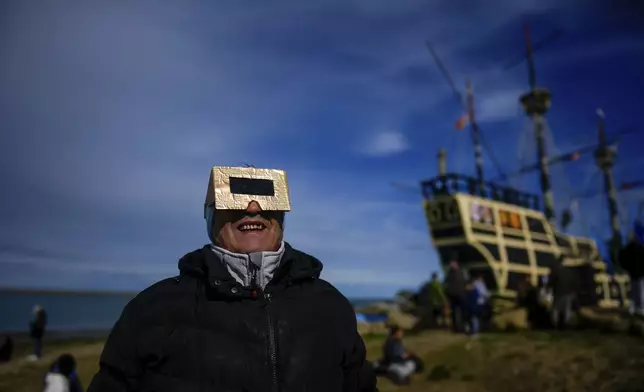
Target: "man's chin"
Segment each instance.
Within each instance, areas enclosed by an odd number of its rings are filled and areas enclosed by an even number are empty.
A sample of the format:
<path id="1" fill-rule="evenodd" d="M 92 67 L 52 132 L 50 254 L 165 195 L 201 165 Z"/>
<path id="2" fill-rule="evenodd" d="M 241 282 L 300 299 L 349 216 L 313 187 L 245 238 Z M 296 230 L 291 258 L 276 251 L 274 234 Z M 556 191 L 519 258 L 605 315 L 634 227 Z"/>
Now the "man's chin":
<path id="1" fill-rule="evenodd" d="M 240 253 L 246 253 L 244 254 L 250 253 L 267 251 L 271 251 L 269 242 L 261 238 L 254 239 L 250 238 L 246 238 L 237 242 L 238 246 L 237 247 L 240 251 Z"/>

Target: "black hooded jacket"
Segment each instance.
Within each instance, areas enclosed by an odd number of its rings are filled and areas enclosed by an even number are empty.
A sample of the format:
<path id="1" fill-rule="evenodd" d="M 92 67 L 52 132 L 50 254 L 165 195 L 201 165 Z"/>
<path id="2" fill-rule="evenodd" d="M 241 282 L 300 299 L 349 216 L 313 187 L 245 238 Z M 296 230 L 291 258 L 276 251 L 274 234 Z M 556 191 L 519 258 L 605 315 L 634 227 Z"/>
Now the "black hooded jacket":
<path id="1" fill-rule="evenodd" d="M 317 259 L 294 249 L 287 244 L 280 266 L 264 291 L 242 287 L 231 276 L 222 262 L 208 246 L 185 255 L 179 262 L 180 276 L 161 281 L 143 291 L 127 305 L 108 338 L 100 360 L 100 369 L 91 382 L 87 392 L 187 392 L 206 391 L 229 392 L 377 391 L 375 376 L 370 365 L 365 359 L 365 346 L 357 331 L 355 314 L 350 302 L 330 284 L 318 278 L 323 266 Z"/>

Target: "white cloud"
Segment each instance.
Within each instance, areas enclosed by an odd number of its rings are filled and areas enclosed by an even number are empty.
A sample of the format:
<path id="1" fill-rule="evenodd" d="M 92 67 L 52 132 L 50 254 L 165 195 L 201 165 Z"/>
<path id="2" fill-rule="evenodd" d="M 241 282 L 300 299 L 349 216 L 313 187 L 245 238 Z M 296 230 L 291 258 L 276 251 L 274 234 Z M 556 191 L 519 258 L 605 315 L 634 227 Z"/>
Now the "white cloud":
<path id="1" fill-rule="evenodd" d="M 478 121 L 482 123 L 489 122 L 495 122 L 516 119 L 522 114 L 520 105 L 519 98 L 524 91 L 517 89 L 510 89 L 512 90 L 500 91 L 485 95 L 477 102 L 476 113 L 477 122 Z"/>
<path id="2" fill-rule="evenodd" d="M 371 139 L 367 141 L 361 149 L 364 154 L 375 157 L 383 157 L 398 154 L 407 150 L 411 147 L 405 135 L 400 132 L 392 131 L 384 131 L 375 134 Z"/>

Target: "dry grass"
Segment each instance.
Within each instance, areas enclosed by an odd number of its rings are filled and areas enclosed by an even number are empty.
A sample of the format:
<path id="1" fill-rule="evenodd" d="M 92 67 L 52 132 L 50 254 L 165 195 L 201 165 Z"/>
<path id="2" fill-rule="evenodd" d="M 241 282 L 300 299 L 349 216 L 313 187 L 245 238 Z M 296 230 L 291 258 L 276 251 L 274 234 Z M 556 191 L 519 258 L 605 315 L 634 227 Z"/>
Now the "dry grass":
<path id="1" fill-rule="evenodd" d="M 390 391 L 411 392 L 427 391 L 444 392 L 495 392 L 499 391 L 518 392 L 586 392 L 619 392 L 642 391 L 644 384 L 644 342 L 639 338 L 615 334 L 604 334 L 587 332 L 497 334 L 483 335 L 478 341 L 470 342 L 464 337 L 442 332 L 429 332 L 405 338 L 407 346 L 426 360 L 426 373 L 416 375 L 412 385 L 407 387 L 397 387 L 383 379 L 379 380 L 379 387 L 382 392 Z M 5 365 L 0 365 L 0 392 L 37 392 L 42 390 L 42 378 L 48 364 L 59 354 L 68 351 L 77 357 L 79 365 L 78 373 L 85 386 L 96 371 L 103 342 L 86 340 L 50 345 L 44 360 L 32 364 L 21 359 Z M 365 336 L 370 359 L 376 359 L 380 354 L 383 336 Z"/>
<path id="2" fill-rule="evenodd" d="M 520 392 L 591 392 L 632 392 L 644 390 L 644 343 L 640 338 L 614 334 L 608 335 L 595 332 L 585 332 L 494 334 L 483 336 L 477 341 L 453 344 L 442 350 L 428 350 L 424 357 L 427 367 L 425 374 L 415 376 L 413 384 L 408 387 L 396 387 L 384 380 L 379 383 L 382 391 L 392 390 L 414 392 L 422 391 L 453 392 L 515 391 Z M 413 350 L 415 342 L 410 339 L 408 344 Z"/>
<path id="3" fill-rule="evenodd" d="M 49 366 L 58 356 L 64 353 L 71 353 L 76 357 L 78 366 L 78 375 L 86 388 L 89 382 L 98 369 L 98 360 L 103 347 L 103 341 L 92 339 L 84 339 L 82 340 L 50 342 L 46 345 L 43 358 L 36 362 L 30 362 L 25 359 L 26 355 L 30 353 L 30 347 L 26 345 L 17 345 L 13 362 L 0 365 L 0 392 L 39 392 L 43 390 L 43 377 Z"/>

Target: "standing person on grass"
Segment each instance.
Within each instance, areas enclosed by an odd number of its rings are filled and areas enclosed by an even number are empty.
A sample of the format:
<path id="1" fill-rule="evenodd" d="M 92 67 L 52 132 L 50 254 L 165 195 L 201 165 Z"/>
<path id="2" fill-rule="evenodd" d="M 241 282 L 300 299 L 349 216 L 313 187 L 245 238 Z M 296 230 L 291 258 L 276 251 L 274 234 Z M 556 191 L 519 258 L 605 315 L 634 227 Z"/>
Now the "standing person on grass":
<path id="1" fill-rule="evenodd" d="M 473 287 L 477 290 L 479 296 L 478 301 L 479 310 L 480 312 L 479 327 L 484 330 L 488 328 L 492 317 L 491 294 L 486 285 L 484 280 L 482 276 L 478 274 L 474 276 L 472 283 Z"/>
<path id="2" fill-rule="evenodd" d="M 43 307 L 39 305 L 35 305 L 32 312 L 33 314 L 32 319 L 30 322 L 30 335 L 33 340 L 33 354 L 28 358 L 31 360 L 37 360 L 41 358 L 42 354 L 43 342 L 43 338 L 45 333 L 47 322 L 47 313 Z"/>
<path id="3" fill-rule="evenodd" d="M 453 257 L 449 264 L 449 268 L 446 275 L 444 284 L 445 286 L 445 295 L 446 293 L 450 305 L 451 315 L 451 324 L 453 332 L 463 332 L 463 322 L 465 319 L 465 310 L 466 293 L 465 288 L 467 280 L 463 271 L 454 257 Z"/>
<path id="4" fill-rule="evenodd" d="M 445 324 L 445 309 L 448 301 L 445 295 L 443 286 L 438 277 L 438 273 L 434 272 L 428 287 L 428 301 L 431 313 L 432 326 L 439 327 L 443 327 Z"/>
<path id="5" fill-rule="evenodd" d="M 474 339 L 477 338 L 480 331 L 480 325 L 484 310 L 484 306 L 483 302 L 485 298 L 485 294 L 476 285 L 476 280 L 467 283 L 466 288 L 466 318 L 468 327 L 467 331 L 469 336 Z"/>
<path id="6" fill-rule="evenodd" d="M 207 232 L 211 243 L 182 257 L 179 263 L 180 275 L 157 283 L 141 293 L 127 305 L 108 338 L 100 360 L 100 369 L 91 382 L 87 392 L 155 391 L 160 392 L 224 391 L 271 392 L 377 392 L 374 371 L 367 361 L 364 343 L 357 331 L 355 312 L 348 300 L 329 283 L 319 278 L 323 264 L 315 258 L 293 248 L 283 240 L 285 212 L 290 210 L 287 180 L 284 171 L 243 167 L 214 167 L 211 172 L 204 212 Z"/>

